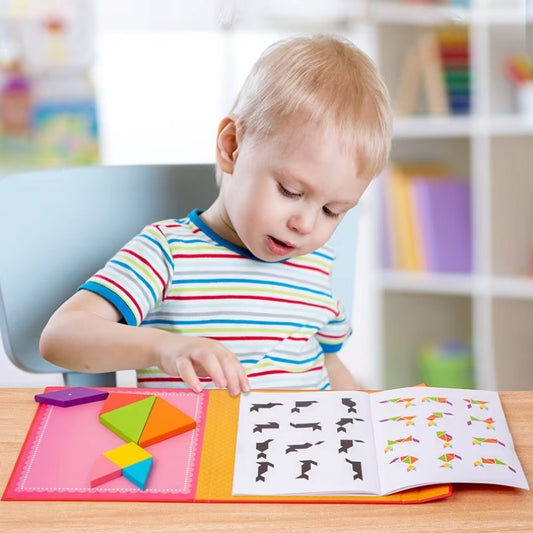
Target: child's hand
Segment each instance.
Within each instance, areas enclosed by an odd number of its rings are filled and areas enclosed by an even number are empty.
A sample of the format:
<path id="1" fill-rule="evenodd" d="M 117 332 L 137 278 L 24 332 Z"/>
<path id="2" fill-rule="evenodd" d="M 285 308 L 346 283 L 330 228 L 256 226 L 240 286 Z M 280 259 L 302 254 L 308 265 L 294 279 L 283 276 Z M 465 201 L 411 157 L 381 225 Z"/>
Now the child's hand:
<path id="1" fill-rule="evenodd" d="M 157 366 L 167 374 L 175 376 L 179 375 L 188 386 L 196 392 L 202 392 L 202 386 L 198 376 L 209 376 L 218 388 L 227 388 L 230 394 L 235 395 L 250 390 L 247 376 L 243 367 L 235 355 L 219 342 L 206 338 L 171 334 L 165 337 L 163 344 L 158 347 L 158 355 L 159 359 Z"/>

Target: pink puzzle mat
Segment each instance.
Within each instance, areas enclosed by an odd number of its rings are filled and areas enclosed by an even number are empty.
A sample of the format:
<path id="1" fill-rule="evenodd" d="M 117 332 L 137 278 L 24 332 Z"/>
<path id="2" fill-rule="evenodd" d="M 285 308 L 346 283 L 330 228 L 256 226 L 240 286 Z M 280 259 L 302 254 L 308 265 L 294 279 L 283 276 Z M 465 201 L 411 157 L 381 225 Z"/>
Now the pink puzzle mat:
<path id="1" fill-rule="evenodd" d="M 36 415 L 3 496 L 3 500 L 81 500 L 174 501 L 193 501 L 196 488 L 197 476 L 204 430 L 208 397 L 207 393 L 196 394 L 190 391 L 177 391 L 166 389 L 102 389 L 118 393 L 139 394 L 139 399 L 156 394 L 194 419 L 197 424 L 196 428 L 145 448 L 153 455 L 153 466 L 145 491 L 141 490 L 123 477 L 90 489 L 90 479 L 93 468 L 102 453 L 124 444 L 123 440 L 100 423 L 99 414 L 104 401 L 99 401 L 68 407 L 38 404 Z M 47 391 L 56 390 L 50 387 Z"/>

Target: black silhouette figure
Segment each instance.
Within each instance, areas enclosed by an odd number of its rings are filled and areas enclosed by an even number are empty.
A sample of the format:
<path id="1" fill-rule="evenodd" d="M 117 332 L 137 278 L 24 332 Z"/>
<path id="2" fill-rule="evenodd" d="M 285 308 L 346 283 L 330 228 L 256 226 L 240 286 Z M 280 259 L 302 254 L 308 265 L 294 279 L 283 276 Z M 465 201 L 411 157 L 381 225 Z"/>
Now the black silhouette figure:
<path id="1" fill-rule="evenodd" d="M 271 403 L 261 404 L 253 404 L 250 408 L 250 412 L 259 412 L 260 409 L 270 409 L 276 406 L 280 406 L 284 405 L 282 403 L 278 403 L 270 402 Z"/>
<path id="2" fill-rule="evenodd" d="M 295 401 L 295 405 L 291 410 L 291 412 L 297 412 L 299 413 L 301 408 L 308 407 L 312 405 L 313 404 L 318 403 L 318 401 Z"/>
<path id="3" fill-rule="evenodd" d="M 353 418 L 341 418 L 337 423 L 336 421 L 337 427 L 338 425 L 337 432 L 345 432 L 347 431 L 345 426 L 349 424 L 353 424 L 354 420 Z"/>
<path id="4" fill-rule="evenodd" d="M 357 404 L 356 403 L 353 399 L 349 398 L 342 398 L 342 404 L 348 407 L 348 413 L 357 413 L 357 409 L 355 408 Z"/>
<path id="5" fill-rule="evenodd" d="M 341 439 L 340 442 L 341 447 L 339 448 L 338 453 L 347 453 L 349 449 L 351 449 L 352 448 L 354 443 L 363 443 L 365 442 L 361 440 L 349 439 Z"/>
<path id="6" fill-rule="evenodd" d="M 309 428 L 313 430 L 313 431 L 318 430 L 322 430 L 322 428 L 319 422 L 313 423 L 314 422 L 308 423 L 292 423 L 291 421 L 290 426 L 295 428 L 298 429 L 304 429 Z"/>
<path id="7" fill-rule="evenodd" d="M 279 423 L 273 422 L 268 422 L 270 423 L 260 424 L 256 424 L 253 430 L 253 432 L 257 432 L 261 433 L 265 429 L 279 429 Z"/>
<path id="8" fill-rule="evenodd" d="M 361 463 L 360 461 L 352 461 L 347 458 L 344 460 L 350 464 L 351 464 L 353 472 L 354 472 L 353 476 L 353 480 L 357 480 L 358 479 L 363 480 L 362 468 Z"/>
<path id="9" fill-rule="evenodd" d="M 267 459 L 265 458 L 267 457 L 265 452 L 268 450 L 270 442 L 271 442 L 275 439 L 268 439 L 265 441 L 256 443 L 256 450 L 259 452 L 257 456 L 257 459 L 263 458 Z"/>
<path id="10" fill-rule="evenodd" d="M 324 441 L 318 441 L 313 444 L 309 442 L 307 442 L 303 444 L 291 444 L 287 445 L 286 452 L 286 454 L 293 452 L 297 452 L 301 450 L 307 449 L 315 445 L 319 445 L 324 443 Z"/>
<path id="11" fill-rule="evenodd" d="M 265 478 L 263 474 L 264 474 L 268 472 L 269 468 L 274 468 L 274 464 L 264 461 L 266 462 L 257 462 L 258 466 L 258 471 L 257 473 L 256 482 L 261 481 L 265 482 Z"/>
<path id="12" fill-rule="evenodd" d="M 298 475 L 296 479 L 304 479 L 309 480 L 309 476 L 308 473 L 311 469 L 313 465 L 317 467 L 318 463 L 312 460 L 300 460 L 301 466 L 301 472 L 299 476 Z"/>

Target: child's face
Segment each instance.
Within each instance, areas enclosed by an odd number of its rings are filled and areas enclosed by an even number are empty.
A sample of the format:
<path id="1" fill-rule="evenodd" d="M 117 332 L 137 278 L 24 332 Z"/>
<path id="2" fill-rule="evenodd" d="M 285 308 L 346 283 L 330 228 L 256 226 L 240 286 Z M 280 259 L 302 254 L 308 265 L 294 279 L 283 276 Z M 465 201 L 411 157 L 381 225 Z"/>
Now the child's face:
<path id="1" fill-rule="evenodd" d="M 342 149 L 336 134 L 328 134 L 323 130 L 304 124 L 297 126 L 288 126 L 278 133 L 265 139 L 256 140 L 245 137 L 240 143 L 232 174 L 226 176 L 223 191 L 223 202 L 230 231 L 226 234 L 234 243 L 246 248 L 259 258 L 266 261 L 276 261 L 309 253 L 317 249 L 327 242 L 347 211 L 356 205 L 370 181 L 358 178 L 355 155 Z"/>

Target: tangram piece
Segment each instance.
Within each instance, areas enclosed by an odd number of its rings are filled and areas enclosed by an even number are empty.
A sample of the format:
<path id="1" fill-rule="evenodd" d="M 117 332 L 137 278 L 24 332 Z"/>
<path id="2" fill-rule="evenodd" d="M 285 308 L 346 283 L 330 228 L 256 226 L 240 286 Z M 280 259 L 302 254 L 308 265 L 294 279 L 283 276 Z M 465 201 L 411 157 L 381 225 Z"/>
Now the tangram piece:
<path id="1" fill-rule="evenodd" d="M 109 393 L 95 389 L 82 387 L 72 387 L 56 391 L 38 394 L 34 396 L 35 401 L 41 403 L 49 404 L 62 407 L 68 407 L 97 401 L 106 399 Z"/>
<path id="2" fill-rule="evenodd" d="M 147 459 L 152 458 L 151 454 L 133 442 L 130 442 L 126 444 L 103 453 L 103 455 L 122 469 Z"/>
<path id="3" fill-rule="evenodd" d="M 147 481 L 150 473 L 153 461 L 152 457 L 146 459 L 124 468 L 122 472 L 124 477 L 133 483 L 142 490 L 145 490 Z"/>
<path id="4" fill-rule="evenodd" d="M 157 396 L 139 441 L 139 446 L 146 447 L 179 434 L 195 428 L 196 424 L 195 420 L 162 398 Z"/>
<path id="5" fill-rule="evenodd" d="M 92 488 L 122 476 L 122 469 L 109 459 L 103 455 L 100 455 L 95 465 L 91 474 L 90 486 Z"/>
<path id="6" fill-rule="evenodd" d="M 137 394 L 129 393 L 114 393 L 110 393 L 102 406 L 99 414 L 101 415 L 107 412 L 111 411 L 138 401 L 144 398 L 144 397 Z"/>
<path id="7" fill-rule="evenodd" d="M 133 442 L 138 443 L 155 400 L 157 396 L 151 396 L 100 415 L 100 422 L 127 442 Z"/>

